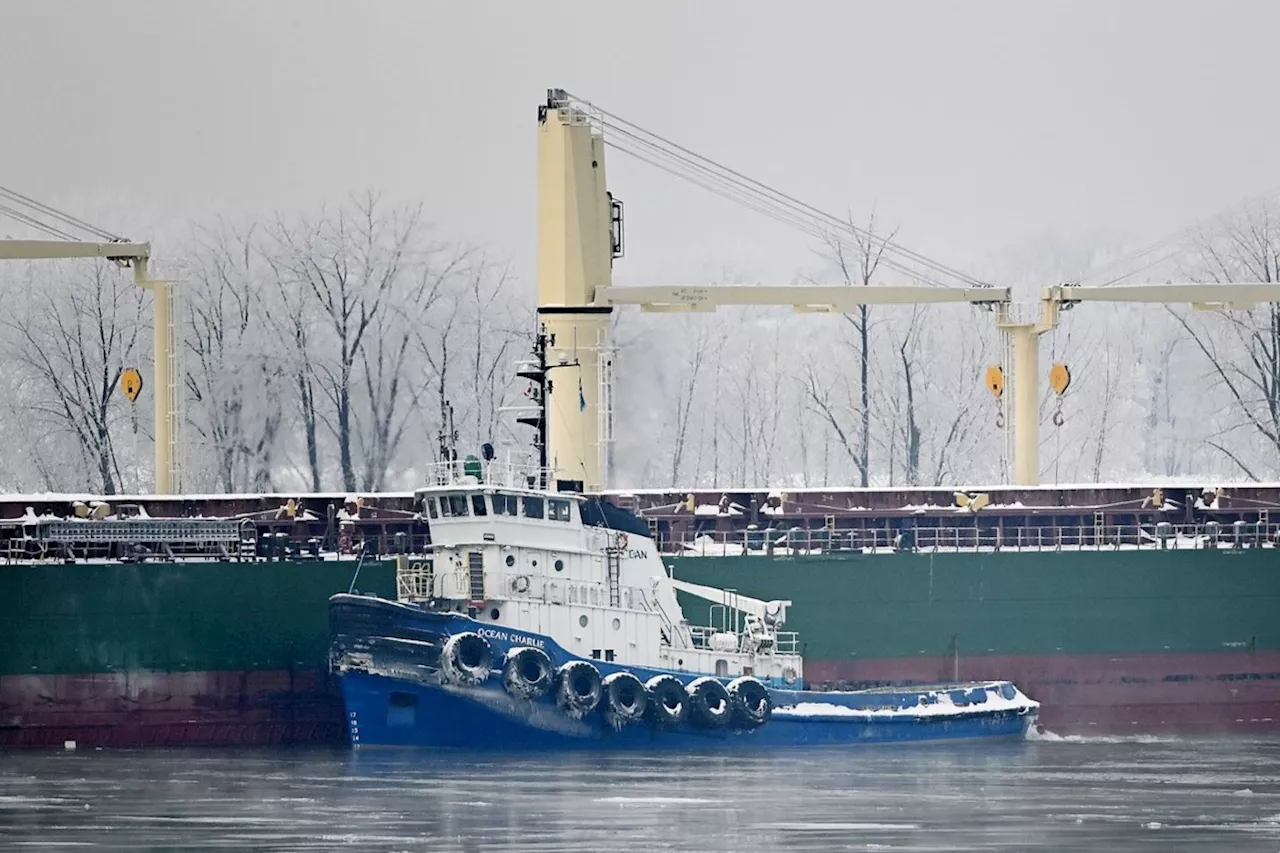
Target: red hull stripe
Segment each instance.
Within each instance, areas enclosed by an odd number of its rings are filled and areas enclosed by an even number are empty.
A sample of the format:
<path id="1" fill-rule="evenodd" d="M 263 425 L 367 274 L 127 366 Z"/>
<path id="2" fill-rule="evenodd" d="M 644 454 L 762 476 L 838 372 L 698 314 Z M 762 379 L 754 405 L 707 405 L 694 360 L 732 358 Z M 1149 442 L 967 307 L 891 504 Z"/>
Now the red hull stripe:
<path id="1" fill-rule="evenodd" d="M 885 658 L 881 659 L 805 660 L 805 679 L 809 684 L 848 687 L 958 679 L 1010 679 L 1029 696 L 1041 703 L 1040 719 L 1045 728 L 1058 733 L 1117 732 L 1147 732 L 1280 731 L 1280 652 L 1226 652 L 1202 654 L 1167 654 Z"/>
<path id="2" fill-rule="evenodd" d="M 123 747 L 222 744 L 232 745 L 340 742 L 343 736 L 342 699 L 323 671 L 265 671 L 160 673 L 156 672 L 42 676 L 0 676 L 0 747 L 61 747 L 65 741 L 75 740 L 78 747 Z"/>

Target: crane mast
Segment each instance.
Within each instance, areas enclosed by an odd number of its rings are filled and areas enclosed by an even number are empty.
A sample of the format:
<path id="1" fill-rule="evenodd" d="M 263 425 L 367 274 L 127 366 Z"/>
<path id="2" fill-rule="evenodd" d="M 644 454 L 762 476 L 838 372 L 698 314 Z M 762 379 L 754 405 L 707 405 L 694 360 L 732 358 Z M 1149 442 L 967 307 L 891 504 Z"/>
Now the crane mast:
<path id="1" fill-rule="evenodd" d="M 152 293 L 154 337 L 153 392 L 155 403 L 155 469 L 154 492 L 161 495 L 180 493 L 180 470 L 181 448 L 178 399 L 181 392 L 180 379 L 173 374 L 178 345 L 175 319 L 173 315 L 173 282 L 151 278 L 149 274 L 150 244 L 122 241 L 33 240 L 0 240 L 0 259 L 35 260 L 102 258 L 133 269 L 135 284 Z"/>
<path id="2" fill-rule="evenodd" d="M 917 304 L 969 304 L 991 312 L 1007 343 L 1011 407 L 1003 425 L 1012 448 L 1012 483 L 1031 486 L 1039 485 L 1040 336 L 1057 328 L 1061 312 L 1086 301 L 1186 304 L 1204 310 L 1237 310 L 1280 301 L 1280 283 L 1121 285 L 1098 287 L 1058 285 L 1045 288 L 1030 317 L 1013 302 L 1010 288 L 985 285 L 915 253 L 892 247 L 930 270 L 916 277 L 929 281 L 933 272 L 952 273 L 971 286 L 871 285 L 651 285 L 611 286 L 611 260 L 620 255 L 621 213 L 604 181 L 604 117 L 618 118 L 560 89 L 552 89 L 538 113 L 540 133 L 538 188 L 539 230 L 539 316 L 555 323 L 562 340 L 597 353 L 609 352 L 608 319 L 614 308 L 628 305 L 655 312 L 706 312 L 721 306 L 790 306 L 799 313 L 851 312 L 864 305 Z M 612 437 L 612 417 L 597 419 L 589 400 L 582 412 L 561 397 L 546 413 L 552 448 L 552 464 L 568 468 L 585 478 L 590 489 L 607 487 L 607 465 L 600 462 Z M 584 388 L 599 386 L 598 400 L 613 397 L 606 375 L 586 359 L 581 376 Z M 773 198 L 785 200 L 789 217 L 805 211 L 826 215 L 784 194 L 769 190 Z M 756 182 L 726 168 L 740 188 Z M 688 159 L 699 156 L 652 134 Z"/>

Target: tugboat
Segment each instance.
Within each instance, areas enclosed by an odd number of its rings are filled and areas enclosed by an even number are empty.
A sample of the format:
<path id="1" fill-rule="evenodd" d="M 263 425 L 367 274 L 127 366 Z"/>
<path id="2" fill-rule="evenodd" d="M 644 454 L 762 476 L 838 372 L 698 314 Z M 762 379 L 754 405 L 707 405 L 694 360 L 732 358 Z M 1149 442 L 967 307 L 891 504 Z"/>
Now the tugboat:
<path id="1" fill-rule="evenodd" d="M 536 336 L 535 361 L 520 374 L 538 377 L 539 417 L 524 420 L 538 428 L 538 457 L 529 470 L 495 461 L 491 445 L 460 463 L 442 431 L 442 462 L 431 485 L 417 490 L 414 502 L 430 529 L 429 554 L 397 557 L 396 601 L 353 592 L 330 597 L 330 667 L 342 686 L 350 744 L 512 749 L 589 747 L 610 748 L 788 747 L 972 738 L 1022 738 L 1034 724 L 1039 706 L 1008 680 L 849 691 L 806 690 L 798 637 L 784 628 L 790 600 L 761 601 L 727 590 L 680 582 L 664 567 L 645 523 L 627 511 L 551 480 L 546 465 L 546 331 Z M 694 626 L 685 617 L 676 592 L 709 602 L 707 623 Z"/>

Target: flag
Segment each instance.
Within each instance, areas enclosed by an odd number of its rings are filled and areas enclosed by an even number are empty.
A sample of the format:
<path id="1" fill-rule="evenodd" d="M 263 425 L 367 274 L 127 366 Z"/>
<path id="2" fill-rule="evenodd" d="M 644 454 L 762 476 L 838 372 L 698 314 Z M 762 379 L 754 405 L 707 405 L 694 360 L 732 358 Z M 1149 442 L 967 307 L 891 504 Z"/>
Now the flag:
<path id="1" fill-rule="evenodd" d="M 579 403 L 580 411 L 585 411 L 587 405 L 584 394 L 581 377 L 579 380 Z"/>

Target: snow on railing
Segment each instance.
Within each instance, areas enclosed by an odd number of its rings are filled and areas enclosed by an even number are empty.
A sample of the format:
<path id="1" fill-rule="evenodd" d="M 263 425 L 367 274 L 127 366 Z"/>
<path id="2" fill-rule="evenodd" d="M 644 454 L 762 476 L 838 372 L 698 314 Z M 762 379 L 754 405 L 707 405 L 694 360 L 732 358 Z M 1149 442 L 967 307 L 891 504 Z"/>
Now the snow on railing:
<path id="1" fill-rule="evenodd" d="M 674 556 L 813 555 L 840 553 L 918 553 L 1002 551 L 1147 550 L 1169 550 L 1271 548 L 1280 543 L 1280 525 L 1238 521 L 1229 525 L 1210 523 L 1191 525 L 1092 525 L 1001 528 L 949 527 L 923 527 L 900 530 L 866 529 L 811 529 L 690 532 L 676 540 L 660 536 L 657 542 L 661 553 Z"/>

